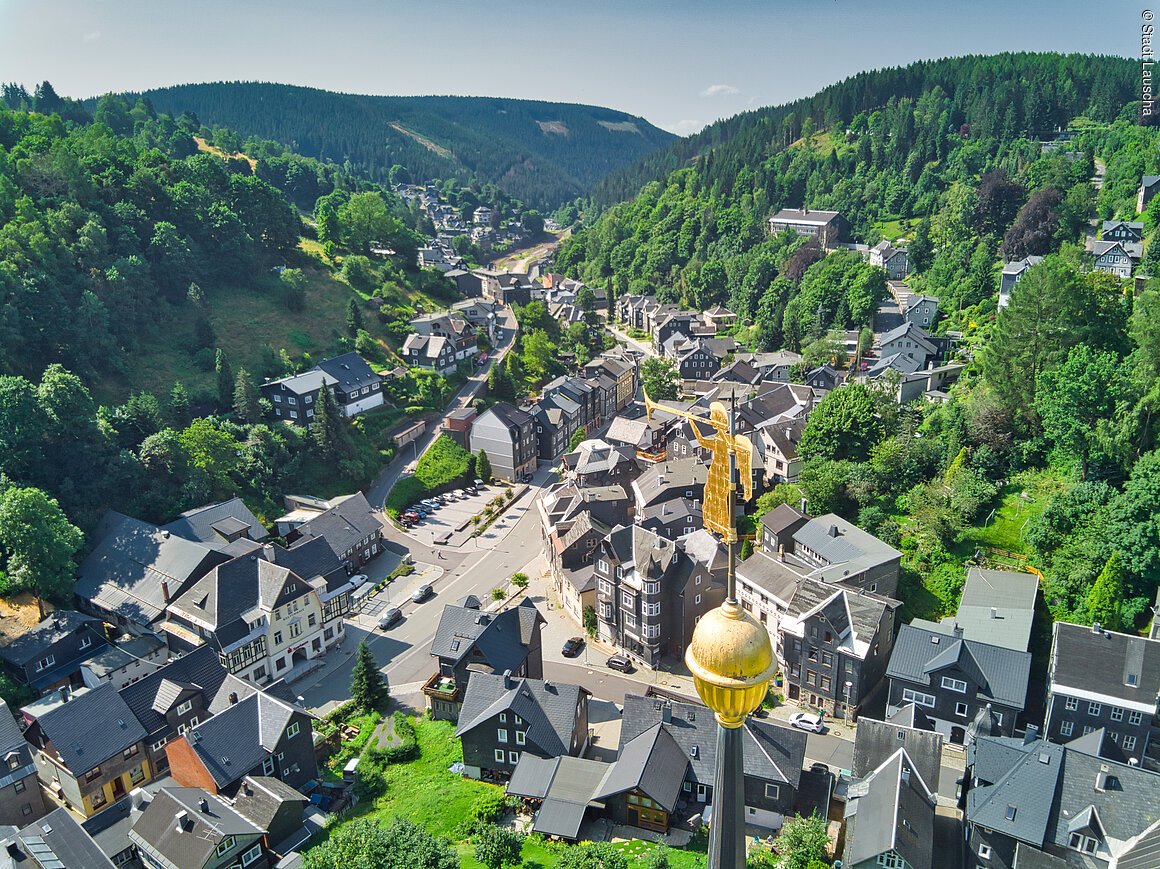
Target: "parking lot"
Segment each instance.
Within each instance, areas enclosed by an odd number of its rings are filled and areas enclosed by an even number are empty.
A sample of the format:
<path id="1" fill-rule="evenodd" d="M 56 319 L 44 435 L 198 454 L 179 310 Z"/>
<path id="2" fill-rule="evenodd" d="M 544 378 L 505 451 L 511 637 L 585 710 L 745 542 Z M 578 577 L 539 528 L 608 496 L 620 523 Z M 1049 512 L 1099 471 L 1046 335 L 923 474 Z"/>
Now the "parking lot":
<path id="1" fill-rule="evenodd" d="M 488 485 L 480 490 L 478 495 L 469 496 L 465 499 L 450 500 L 435 510 L 428 510 L 427 517 L 407 531 L 421 543 L 428 546 L 434 546 L 434 540 L 469 524 L 470 517 L 481 513 L 488 502 L 505 492 L 502 485 Z"/>

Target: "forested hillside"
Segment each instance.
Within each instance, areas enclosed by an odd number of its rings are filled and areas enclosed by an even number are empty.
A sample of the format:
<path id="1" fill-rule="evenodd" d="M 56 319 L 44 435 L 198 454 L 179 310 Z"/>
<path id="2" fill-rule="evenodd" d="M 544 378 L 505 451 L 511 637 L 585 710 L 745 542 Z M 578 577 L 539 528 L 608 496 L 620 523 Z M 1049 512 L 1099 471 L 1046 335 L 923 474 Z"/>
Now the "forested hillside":
<path id="1" fill-rule="evenodd" d="M 493 183 L 534 207 L 549 208 L 586 193 L 599 179 L 676 138 L 639 118 L 601 107 L 522 100 L 474 97 L 390 97 L 341 94 L 309 88 L 268 83 L 221 82 L 210 84 L 192 84 L 149 91 L 146 95 L 159 110 L 173 114 L 194 113 L 202 122 L 285 143 L 303 155 L 342 164 L 380 183 L 401 178 L 420 182 L 449 177 Z"/>
<path id="2" fill-rule="evenodd" d="M 0 594 L 31 587 L 66 600 L 81 539 L 108 507 L 152 521 L 166 521 L 182 510 L 237 493 L 265 518 L 274 514 L 285 491 L 331 495 L 365 486 L 391 453 L 390 428 L 404 416 L 442 407 L 450 384 L 433 373 L 392 378 L 384 385 L 391 405 L 352 421 L 322 400 L 311 428 L 270 424 L 257 387 L 266 379 L 301 371 L 329 355 L 354 348 L 379 367 L 394 366 L 392 320 L 450 291 L 442 277 L 414 271 L 412 256 L 419 237 L 404 222 L 411 217 L 398 199 L 335 168 L 265 145 L 258 158 L 200 150 L 192 121 L 157 113 L 146 102 L 104 97 L 91 117 L 79 103 L 61 99 L 46 82 L 30 94 L 19 86 L 5 86 L 0 127 Z M 315 194 L 325 203 L 332 258 L 322 256 L 287 193 L 312 209 Z M 394 260 L 366 256 L 370 237 L 404 252 Z"/>
<path id="3" fill-rule="evenodd" d="M 967 369 L 946 403 L 919 402 L 899 409 L 889 389 L 851 385 L 833 392 L 811 416 L 799 448 L 805 460 L 799 487 L 776 488 L 762 506 L 807 496 L 812 514 L 835 510 L 904 549 L 904 601 L 912 616 L 954 612 L 967 559 L 983 558 L 1043 570 L 1045 599 L 1054 616 L 1132 629 L 1145 623 L 1160 580 L 1160 461 L 1153 418 L 1160 392 L 1160 293 L 1094 270 L 1082 244 L 1106 217 L 1133 218 L 1140 175 L 1160 171 L 1160 133 L 1136 124 L 1135 64 L 1120 59 L 1042 55 L 1006 55 L 945 61 L 861 75 L 796 104 L 733 118 L 649 158 L 601 189 L 610 202 L 637 179 L 646 182 L 633 199 L 611 207 L 561 246 L 555 267 L 618 293 L 651 293 L 701 309 L 723 302 L 743 317 L 736 337 L 760 349 L 798 349 L 815 362 L 841 358 L 839 330 L 869 327 L 884 290 L 883 274 L 852 251 L 827 252 L 791 233 L 770 237 L 766 220 L 783 206 L 839 210 L 849 219 L 856 242 L 905 239 L 911 256 L 910 290 L 937 296 L 946 315 L 938 331 L 955 331 Z M 1030 255 L 1047 256 L 1014 288 L 1008 309 L 995 309 L 1001 264 Z M 1156 274 L 1160 204 L 1154 200 L 1142 218 L 1148 240 L 1139 273 Z"/>

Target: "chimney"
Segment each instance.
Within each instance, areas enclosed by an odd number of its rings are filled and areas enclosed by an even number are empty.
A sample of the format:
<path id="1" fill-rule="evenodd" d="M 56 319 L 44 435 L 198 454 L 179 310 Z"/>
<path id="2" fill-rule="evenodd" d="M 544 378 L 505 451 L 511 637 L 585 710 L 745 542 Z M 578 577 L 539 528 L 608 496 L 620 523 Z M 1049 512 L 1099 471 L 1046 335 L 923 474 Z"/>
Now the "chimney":
<path id="1" fill-rule="evenodd" d="M 800 502 L 800 512 L 805 515 L 807 511 L 807 506 L 808 500 L 807 498 L 803 497 Z"/>
<path id="2" fill-rule="evenodd" d="M 839 536 L 839 530 L 836 524 L 831 524 L 828 530 L 828 534 L 831 538 L 835 538 Z"/>
<path id="3" fill-rule="evenodd" d="M 262 548 L 262 556 L 265 561 L 273 562 L 275 557 L 274 553 L 275 553 L 274 545 L 271 543 L 265 543 Z"/>
<path id="4" fill-rule="evenodd" d="M 59 693 L 60 699 L 62 703 L 66 703 L 70 701 L 71 698 L 69 686 L 64 686 L 60 688 Z"/>
<path id="5" fill-rule="evenodd" d="M 1102 633 L 1101 625 L 1098 621 L 1094 621 L 1091 630 L 1092 634 L 1098 635 Z"/>
<path id="6" fill-rule="evenodd" d="M 1028 745 L 1036 741 L 1038 737 L 1038 729 L 1036 725 L 1028 724 L 1023 739 L 1023 744 Z"/>
<path id="7" fill-rule="evenodd" d="M 235 705 L 238 701 L 238 694 L 235 692 L 230 692 L 228 696 L 228 700 L 230 705 Z"/>
<path id="8" fill-rule="evenodd" d="M 672 711 L 671 704 L 666 703 L 662 708 L 662 723 L 671 723 L 672 719 Z"/>
<path id="9" fill-rule="evenodd" d="M 778 560 L 784 562 L 785 558 L 785 549 L 784 544 L 778 544 Z"/>
<path id="10" fill-rule="evenodd" d="M 961 639 L 964 634 L 963 627 L 955 622 L 953 629 L 953 633 L 956 638 Z"/>
<path id="11" fill-rule="evenodd" d="M 161 588 L 163 596 L 163 600 L 165 603 L 169 603 L 171 599 L 170 588 L 167 580 L 162 580 L 161 584 Z"/>
<path id="12" fill-rule="evenodd" d="M 204 814 L 209 814 L 209 805 L 208 800 L 203 797 L 198 802 L 198 809 Z"/>
<path id="13" fill-rule="evenodd" d="M 184 809 L 175 814 L 176 829 L 179 833 L 184 832 L 186 819 L 188 818 L 188 814 Z"/>
<path id="14" fill-rule="evenodd" d="M 990 607 L 990 619 L 998 619 L 998 614 L 997 607 Z"/>
<path id="15" fill-rule="evenodd" d="M 510 669 L 504 671 L 503 676 L 504 689 L 510 689 L 514 687 L 514 681 L 512 678 L 512 673 Z"/>
<path id="16" fill-rule="evenodd" d="M 1109 773 L 1109 767 L 1105 764 L 1101 764 L 1100 768 L 1097 774 L 1095 785 L 1095 790 L 1100 793 L 1103 793 L 1106 789 L 1107 781 Z"/>

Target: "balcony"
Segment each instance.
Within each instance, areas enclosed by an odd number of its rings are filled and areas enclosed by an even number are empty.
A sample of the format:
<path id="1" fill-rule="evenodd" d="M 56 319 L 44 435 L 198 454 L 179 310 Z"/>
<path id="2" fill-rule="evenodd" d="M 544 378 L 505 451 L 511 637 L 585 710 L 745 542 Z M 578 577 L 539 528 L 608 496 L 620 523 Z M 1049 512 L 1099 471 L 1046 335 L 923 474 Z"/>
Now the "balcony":
<path id="1" fill-rule="evenodd" d="M 462 699 L 461 692 L 453 676 L 447 676 L 436 672 L 425 682 L 422 689 L 424 695 L 432 699 L 440 700 L 451 703 L 459 703 Z"/>

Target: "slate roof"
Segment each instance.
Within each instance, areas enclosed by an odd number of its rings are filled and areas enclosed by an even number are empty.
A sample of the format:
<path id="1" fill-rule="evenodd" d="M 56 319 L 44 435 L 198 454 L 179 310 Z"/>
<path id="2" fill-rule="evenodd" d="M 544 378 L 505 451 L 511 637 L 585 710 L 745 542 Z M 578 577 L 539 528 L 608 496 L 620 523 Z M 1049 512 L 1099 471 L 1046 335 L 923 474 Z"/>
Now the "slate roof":
<path id="1" fill-rule="evenodd" d="M 966 817 L 971 823 L 988 827 L 1039 848 L 1047 844 L 1063 851 L 1071 833 L 1094 820 L 1115 856 L 1132 853 L 1132 860 L 1121 860 L 1119 865 L 1137 868 L 1156 865 L 1145 861 L 1155 854 L 1160 842 L 1154 834 L 1160 818 L 1160 774 L 1035 739 L 1027 743 L 1020 739 L 981 737 L 968 751 L 968 763 L 974 762 L 974 776 L 982 782 L 968 792 Z M 1134 850 L 1123 844 L 1151 830 Z"/>
<path id="2" fill-rule="evenodd" d="M 797 524 L 803 524 L 809 520 L 807 516 L 789 504 L 781 504 L 764 514 L 761 521 L 764 528 L 768 531 L 780 537 L 786 530 Z"/>
<path id="3" fill-rule="evenodd" d="M 166 609 L 162 582 L 168 582 L 170 595 L 178 595 L 183 585 L 204 574 L 213 565 L 222 561 L 223 557 L 204 544 L 191 541 L 148 523 L 109 510 L 102 519 L 94 535 L 98 543 L 81 564 L 74 590 L 78 597 L 138 625 L 149 625 L 161 617 Z"/>
<path id="4" fill-rule="evenodd" d="M 622 741 L 616 761 L 595 795 L 595 799 L 602 799 L 637 788 L 670 813 L 676 808 L 689 765 L 689 758 L 663 723 L 658 722 L 627 741 Z"/>
<path id="5" fill-rule="evenodd" d="M 1068 688 L 1113 698 L 1120 703 L 1142 704 L 1141 711 L 1154 710 L 1160 691 L 1160 641 L 1113 632 L 1093 633 L 1091 628 L 1058 621 L 1055 625 L 1052 652 L 1052 690 L 1066 694 Z M 1135 675 L 1137 687 L 1129 686 L 1129 677 Z"/>
<path id="6" fill-rule="evenodd" d="M 87 627 L 93 631 L 96 637 L 104 638 L 101 620 L 72 610 L 56 610 L 38 624 L 10 642 L 0 648 L 0 658 L 17 667 L 22 667 L 43 657 L 45 652 L 56 643 Z"/>
<path id="7" fill-rule="evenodd" d="M 908 321 L 894 329 L 879 336 L 877 345 L 882 346 L 901 338 L 905 338 L 917 343 L 930 353 L 934 353 L 936 349 L 930 342 L 929 337 L 925 331 L 912 321 Z"/>
<path id="8" fill-rule="evenodd" d="M 891 757 L 900 748 L 905 748 L 908 757 L 928 787 L 937 791 L 940 774 L 943 737 L 937 731 L 909 726 L 894 720 L 897 714 L 885 722 L 863 716 L 859 718 L 853 754 L 852 771 L 855 778 L 865 777 Z M 914 703 L 908 703 L 898 711 L 915 708 Z"/>
<path id="9" fill-rule="evenodd" d="M 860 572 L 901 558 L 902 553 L 872 535 L 833 513 L 815 517 L 792 533 L 795 545 L 805 545 L 828 564 L 818 571 L 819 576 L 828 581 L 838 581 L 851 574 Z"/>
<path id="10" fill-rule="evenodd" d="M 654 465 L 639 476 L 632 484 L 633 491 L 639 506 L 645 506 L 669 499 L 690 490 L 695 498 L 701 495 L 707 476 L 706 466 L 696 458 L 670 460 Z"/>
<path id="11" fill-rule="evenodd" d="M 279 779 L 271 776 L 246 776 L 241 787 L 235 796 L 233 807 L 236 811 L 263 831 L 268 831 L 277 813 L 286 802 L 308 803 L 309 799 L 297 790 Z"/>
<path id="12" fill-rule="evenodd" d="M 268 537 L 266 530 L 238 496 L 231 499 L 184 512 L 175 520 L 162 527 L 183 538 L 215 547 L 228 543 L 219 531 L 227 533 L 243 531 L 250 540 L 261 541 Z"/>
<path id="13" fill-rule="evenodd" d="M 316 368 L 333 378 L 334 382 L 340 385 L 342 390 L 349 394 L 351 390 L 364 388 L 380 381 L 379 377 L 371 368 L 368 363 L 355 352 L 349 352 L 317 363 Z"/>
<path id="14" fill-rule="evenodd" d="M 601 761 L 565 756 L 543 759 L 523 751 L 508 785 L 506 793 L 543 800 L 534 820 L 533 831 L 546 835 L 554 835 L 576 840 L 587 808 L 594 800 L 612 765 Z"/>
<path id="15" fill-rule="evenodd" d="M 700 506 L 694 504 L 692 499 L 678 497 L 673 499 L 652 504 L 646 507 L 638 514 L 640 523 L 647 526 L 652 520 L 666 525 L 684 520 L 699 528 L 702 520 L 702 512 Z"/>
<path id="16" fill-rule="evenodd" d="M 174 658 L 141 679 L 121 689 L 120 694 L 134 716 L 149 734 L 154 734 L 169 727 L 164 715 L 168 707 L 158 711 L 157 707 L 166 705 L 157 698 L 168 696 L 170 684 L 196 685 L 205 693 L 208 704 L 228 678 L 228 671 L 221 664 L 216 650 L 208 645 L 203 645 L 179 657 Z"/>
<path id="17" fill-rule="evenodd" d="M 1012 869 L 1068 869 L 1071 865 L 1066 860 L 1046 853 L 1021 842 L 1017 842 L 1015 852 L 1015 862 Z M 1152 869 L 1157 864 L 1149 863 L 1138 869 Z"/>
<path id="18" fill-rule="evenodd" d="M 431 645 L 431 655 L 456 666 L 476 650 L 483 659 L 471 664 L 474 670 L 485 672 L 488 667 L 493 673 L 516 672 L 527 658 L 535 634 L 545 622 L 531 601 L 525 598 L 519 606 L 496 613 L 484 612 L 477 606 L 445 605 L 441 618 Z"/>
<path id="19" fill-rule="evenodd" d="M 522 430 L 532 423 L 532 417 L 528 413 L 505 402 L 498 402 L 481 415 L 481 417 L 490 413 L 503 425 L 510 430 L 513 429 Z"/>
<path id="20" fill-rule="evenodd" d="M 188 732 L 185 737 L 199 757 L 219 788 L 227 788 L 260 765 L 274 748 L 297 710 L 293 707 L 264 692 L 256 692 L 223 709 Z"/>
<path id="21" fill-rule="evenodd" d="M 843 864 L 857 865 L 889 851 L 896 851 L 912 869 L 933 869 L 933 835 L 935 798 L 903 747 L 898 749 L 863 780 L 850 785 L 847 797 L 847 837 Z"/>
<path id="22" fill-rule="evenodd" d="M 661 700 L 625 694 L 620 737 L 621 750 L 634 738 L 658 723 L 673 737 L 689 761 L 692 780 L 712 786 L 714 776 L 716 741 L 716 723 L 711 711 L 700 704 Z M 788 784 L 797 788 L 805 755 L 806 737 L 803 732 L 763 721 L 750 719 L 743 728 L 744 774 L 768 781 Z M 670 708 L 670 722 L 663 721 L 665 705 Z"/>
<path id="23" fill-rule="evenodd" d="M 540 748 L 549 756 L 569 755 L 577 717 L 577 705 L 589 692 L 577 685 L 478 672 L 471 672 L 459 717 L 456 735 L 462 736 L 501 713 L 509 711 L 523 719 L 527 726 L 527 740 Z"/>
<path id="24" fill-rule="evenodd" d="M 935 685 L 942 670 L 952 668 L 965 673 L 980 684 L 979 696 L 1014 709 L 1022 709 L 1025 703 L 1031 658 L 1030 654 L 966 639 L 959 639 L 910 625 L 903 625 L 896 639 L 886 673 L 887 677 L 927 686 Z"/>
<path id="25" fill-rule="evenodd" d="M 290 571 L 301 578 L 308 580 L 320 576 L 326 580 L 328 590 L 333 590 L 349 581 L 344 564 L 326 539 L 319 537 L 302 541 L 288 550 L 273 543 L 263 550 L 261 557 Z"/>
<path id="26" fill-rule="evenodd" d="M 1043 256 L 1031 255 L 1022 259 L 1008 262 L 1003 266 L 1002 275 L 1019 275 L 1025 270 L 1037 264 L 1043 260 Z"/>
<path id="27" fill-rule="evenodd" d="M 262 384 L 262 389 L 267 389 L 271 387 L 278 387 L 293 393 L 299 397 L 319 390 L 325 385 L 330 385 L 336 382 L 334 378 L 319 370 L 313 369 L 311 370 Z"/>
<path id="28" fill-rule="evenodd" d="M 1103 255 L 1109 251 L 1118 247 L 1128 256 L 1133 259 L 1139 259 L 1142 255 L 1142 243 L 1138 242 L 1111 240 L 1106 241 L 1101 239 L 1092 242 L 1092 252 L 1094 256 L 1098 257 Z"/>
<path id="29" fill-rule="evenodd" d="M 67 810 L 61 806 L 19 831 L 14 838 L 18 841 L 0 855 L 0 865 L 13 866 L 37 866 L 43 869 L 105 869 L 114 865 L 103 853 L 93 840 Z"/>
<path id="30" fill-rule="evenodd" d="M 36 726 L 57 752 L 61 763 L 74 775 L 81 775 L 145 738 L 148 734 L 112 684 L 106 683 L 95 688 L 75 693 L 72 698 L 36 718 Z"/>
<path id="31" fill-rule="evenodd" d="M 627 444 L 639 449 L 646 449 L 651 448 L 653 440 L 649 422 L 645 419 L 630 419 L 619 414 L 612 421 L 605 435 L 606 439 L 613 442 Z"/>
<path id="32" fill-rule="evenodd" d="M 168 788 L 158 792 L 132 827 L 129 838 L 155 860 L 166 867 L 197 867 L 206 865 L 214 855 L 217 845 L 229 835 L 241 840 L 259 837 L 263 831 L 220 799 L 200 788 Z M 185 815 L 180 828 L 175 818 L 182 811 Z"/>
<path id="33" fill-rule="evenodd" d="M 770 218 L 770 223 L 825 225 L 840 216 L 840 212 L 810 209 L 784 208 Z"/>
<path id="34" fill-rule="evenodd" d="M 294 532 L 295 540 L 291 545 L 291 549 L 301 545 L 300 541 L 316 538 L 324 538 L 339 557 L 344 557 L 348 550 L 354 549 L 364 539 L 382 530 L 382 525 L 362 492 L 357 492 L 322 513 L 299 526 Z"/>
<path id="35" fill-rule="evenodd" d="M 258 606 L 272 610 L 285 585 L 295 579 L 302 580 L 286 568 L 269 562 L 254 555 L 238 557 L 218 566 L 170 604 L 170 611 L 175 615 L 205 626 L 214 632 L 215 640 L 223 647 L 246 635 L 248 630 L 242 615 Z"/>

